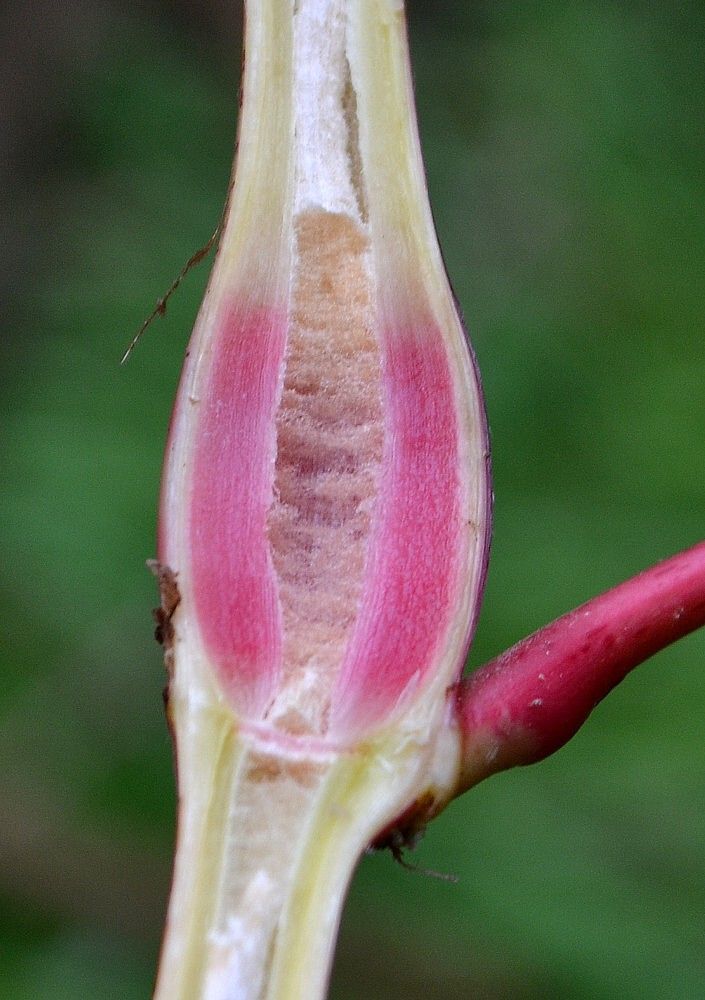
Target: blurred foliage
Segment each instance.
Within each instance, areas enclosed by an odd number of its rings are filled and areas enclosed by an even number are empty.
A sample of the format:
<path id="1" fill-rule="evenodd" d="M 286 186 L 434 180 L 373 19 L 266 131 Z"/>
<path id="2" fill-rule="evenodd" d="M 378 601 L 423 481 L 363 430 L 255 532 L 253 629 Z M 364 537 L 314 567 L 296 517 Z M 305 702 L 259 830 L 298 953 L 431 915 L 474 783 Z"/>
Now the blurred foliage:
<path id="1" fill-rule="evenodd" d="M 147 615 L 156 593 L 143 562 L 152 552 L 162 446 L 183 351 L 207 275 L 207 266 L 192 274 L 124 369 L 118 366 L 120 352 L 187 257 L 208 238 L 218 220 L 229 177 L 240 47 L 233 27 L 184 3 L 125 10 L 56 13 L 30 43 L 54 54 L 36 86 L 16 93 L 28 140 L 12 183 L 17 205 L 2 351 L 3 417 L 3 683 L 0 689 L 0 995 L 7 998 L 148 997 L 169 875 L 174 803 L 170 748 L 161 708 L 162 669 Z M 431 196 L 448 267 L 471 329 L 484 377 L 493 440 L 496 495 L 495 541 L 485 606 L 472 659 L 475 665 L 549 619 L 651 562 L 704 537 L 705 214 L 705 8 L 696 2 L 421 2 L 410 0 L 415 76 Z M 334 998 L 497 997 L 643 1000 L 705 996 L 705 882 L 704 637 L 694 635 L 637 672 L 597 712 L 571 746 L 540 767 L 496 777 L 460 801 L 432 826 L 414 861 L 459 875 L 458 886 L 409 874 L 383 855 L 363 860 L 346 910 L 333 987 Z"/>

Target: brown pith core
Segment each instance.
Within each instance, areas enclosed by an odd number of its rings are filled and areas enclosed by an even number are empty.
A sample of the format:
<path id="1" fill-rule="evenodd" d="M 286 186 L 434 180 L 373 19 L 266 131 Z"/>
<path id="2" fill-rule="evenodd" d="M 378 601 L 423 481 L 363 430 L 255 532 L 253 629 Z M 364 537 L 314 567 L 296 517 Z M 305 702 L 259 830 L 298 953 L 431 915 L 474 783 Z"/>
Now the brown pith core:
<path id="1" fill-rule="evenodd" d="M 307 211 L 296 218 L 296 265 L 281 404 L 276 417 L 277 447 L 273 503 L 268 516 L 268 533 L 278 582 L 283 621 L 284 684 L 271 714 L 283 727 L 296 732 L 324 732 L 329 692 L 350 635 L 357 611 L 383 444 L 380 353 L 375 334 L 371 283 L 367 266 L 368 238 L 350 216 L 321 211 Z"/>

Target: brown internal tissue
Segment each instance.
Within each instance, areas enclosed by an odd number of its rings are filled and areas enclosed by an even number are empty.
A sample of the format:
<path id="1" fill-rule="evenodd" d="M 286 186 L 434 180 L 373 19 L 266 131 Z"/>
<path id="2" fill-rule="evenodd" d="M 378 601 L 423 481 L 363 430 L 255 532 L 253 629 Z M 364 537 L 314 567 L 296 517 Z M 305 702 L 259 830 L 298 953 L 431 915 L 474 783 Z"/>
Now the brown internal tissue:
<path id="1" fill-rule="evenodd" d="M 322 211 L 300 213 L 296 221 L 296 266 L 282 396 L 277 416 L 277 448 L 273 503 L 268 516 L 268 531 L 274 565 L 278 578 L 284 630 L 284 683 L 271 714 L 278 724 L 292 732 L 324 732 L 329 692 L 338 669 L 357 613 L 383 446 L 380 353 L 374 330 L 374 306 L 367 260 L 368 238 L 350 216 Z"/>

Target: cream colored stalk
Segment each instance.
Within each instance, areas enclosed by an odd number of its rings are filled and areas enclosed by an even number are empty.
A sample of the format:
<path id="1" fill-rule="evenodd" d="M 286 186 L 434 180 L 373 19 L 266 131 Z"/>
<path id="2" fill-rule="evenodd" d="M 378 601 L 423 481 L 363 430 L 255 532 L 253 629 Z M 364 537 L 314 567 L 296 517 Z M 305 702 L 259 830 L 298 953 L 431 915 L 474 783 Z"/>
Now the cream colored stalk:
<path id="1" fill-rule="evenodd" d="M 314 1000 L 324 994 L 344 894 L 360 852 L 413 803 L 445 799 L 456 779 L 461 748 L 457 732 L 446 725 L 453 703 L 448 694 L 462 669 L 484 580 L 489 524 L 488 442 L 478 382 L 435 239 L 416 132 L 402 4 L 386 0 L 254 0 L 247 4 L 243 99 L 234 183 L 218 256 L 188 352 L 170 433 L 162 497 L 159 555 L 163 599 L 162 624 L 170 669 L 169 712 L 175 736 L 179 787 L 178 842 L 172 893 L 156 994 L 159 1000 Z"/>

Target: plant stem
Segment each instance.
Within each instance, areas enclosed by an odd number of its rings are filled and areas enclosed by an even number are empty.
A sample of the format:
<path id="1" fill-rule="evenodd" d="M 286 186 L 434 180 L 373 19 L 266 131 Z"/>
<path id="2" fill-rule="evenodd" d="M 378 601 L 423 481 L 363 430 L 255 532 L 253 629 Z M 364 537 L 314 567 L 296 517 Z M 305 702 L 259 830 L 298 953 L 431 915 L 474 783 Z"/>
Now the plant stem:
<path id="1" fill-rule="evenodd" d="M 189 349 L 170 434 L 162 498 L 158 572 L 163 595 L 159 622 L 170 670 L 169 709 L 177 751 L 179 788 L 178 853 L 155 1000 L 317 1000 L 324 995 L 345 891 L 360 853 L 377 838 L 395 849 L 458 793 L 497 769 L 541 759 L 568 739 L 595 705 L 637 662 L 705 621 L 705 544 L 676 557 L 573 612 L 506 653 L 466 682 L 456 684 L 476 619 L 486 563 L 490 516 L 487 438 L 479 385 L 435 241 L 416 132 L 403 14 L 400 0 L 250 0 L 247 6 L 243 94 L 236 176 L 214 271 Z"/>
<path id="2" fill-rule="evenodd" d="M 355 752 L 339 753 L 290 740 L 275 740 L 256 732 L 237 731 L 227 713 L 186 702 L 170 704 L 178 734 L 180 799 L 178 845 L 173 886 L 155 1000 L 305 1000 L 324 997 L 343 900 L 359 856 L 381 828 L 403 809 L 419 783 L 419 774 L 429 774 L 428 751 L 408 738 L 401 747 L 389 737 Z"/>
<path id="3" fill-rule="evenodd" d="M 705 624 L 705 541 L 652 567 L 545 626 L 475 672 L 457 687 L 457 721 L 463 736 L 462 767 L 456 795 L 488 775 L 513 766 L 534 763 L 555 752 L 575 734 L 595 706 L 634 668 L 659 650 Z"/>
<path id="4" fill-rule="evenodd" d="M 252 0 L 246 6 L 245 66 L 236 173 L 219 252 L 186 360 L 168 444 L 160 521 L 161 629 L 166 640 L 179 784 L 178 839 L 174 878 L 156 1000 L 313 1000 L 324 995 L 345 890 L 360 853 L 411 803 L 444 797 L 457 769 L 457 736 L 445 730 L 449 688 L 462 668 L 483 582 L 490 525 L 486 429 L 478 380 L 441 261 L 427 199 L 415 121 L 403 10 L 398 0 Z"/>

